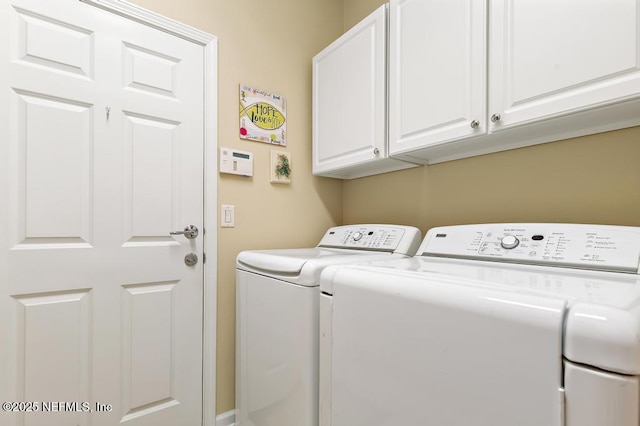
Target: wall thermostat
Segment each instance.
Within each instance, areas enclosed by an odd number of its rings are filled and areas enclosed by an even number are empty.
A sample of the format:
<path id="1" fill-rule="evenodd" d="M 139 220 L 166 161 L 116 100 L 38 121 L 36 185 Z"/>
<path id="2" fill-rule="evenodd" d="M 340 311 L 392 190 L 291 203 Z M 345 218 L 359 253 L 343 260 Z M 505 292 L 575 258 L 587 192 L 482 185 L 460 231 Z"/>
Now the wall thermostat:
<path id="1" fill-rule="evenodd" d="M 253 176 L 253 153 L 241 151 L 229 148 L 221 147 L 220 150 L 220 164 L 219 169 L 220 173 L 226 173 L 247 176 Z"/>

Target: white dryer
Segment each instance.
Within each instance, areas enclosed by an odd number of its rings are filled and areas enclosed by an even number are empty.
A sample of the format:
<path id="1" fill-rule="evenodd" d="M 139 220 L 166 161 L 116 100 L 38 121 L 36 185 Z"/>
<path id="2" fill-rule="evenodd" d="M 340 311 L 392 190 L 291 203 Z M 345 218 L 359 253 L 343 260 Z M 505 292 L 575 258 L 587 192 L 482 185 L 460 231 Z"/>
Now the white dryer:
<path id="1" fill-rule="evenodd" d="M 491 224 L 431 228 L 414 258 L 369 266 L 329 267 L 321 275 L 321 303 L 320 426 L 350 426 L 432 425 L 443 426 L 640 426 L 640 281 L 639 276 L 640 228 L 608 226 L 557 224 Z"/>
<path id="2" fill-rule="evenodd" d="M 407 258 L 414 255 L 421 241 L 421 233 L 417 228 L 397 225 L 351 225 L 329 228 L 316 248 L 244 251 L 237 256 L 236 291 L 237 305 L 236 322 L 236 426 L 318 426 L 318 317 L 319 280 L 321 271 L 329 265 L 363 262 L 385 259 Z"/>

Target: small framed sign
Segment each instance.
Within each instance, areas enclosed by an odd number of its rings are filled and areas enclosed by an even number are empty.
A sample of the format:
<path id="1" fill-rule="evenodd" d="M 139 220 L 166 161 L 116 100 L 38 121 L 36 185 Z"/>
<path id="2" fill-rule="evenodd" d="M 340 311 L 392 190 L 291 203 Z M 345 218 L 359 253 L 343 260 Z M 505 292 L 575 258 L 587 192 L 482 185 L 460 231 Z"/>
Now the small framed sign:
<path id="1" fill-rule="evenodd" d="M 283 151 L 271 150 L 270 162 L 271 166 L 271 183 L 282 183 L 287 184 L 291 183 L 291 173 L 292 175 L 291 158 L 290 153 Z"/>

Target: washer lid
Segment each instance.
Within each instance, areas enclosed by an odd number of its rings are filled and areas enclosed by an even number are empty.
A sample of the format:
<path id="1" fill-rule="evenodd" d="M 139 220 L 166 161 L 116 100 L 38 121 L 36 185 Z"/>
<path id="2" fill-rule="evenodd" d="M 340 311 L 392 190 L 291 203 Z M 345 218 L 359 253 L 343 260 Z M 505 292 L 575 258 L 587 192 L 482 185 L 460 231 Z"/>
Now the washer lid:
<path id="1" fill-rule="evenodd" d="M 406 256 L 398 254 L 374 251 L 316 248 L 307 248 L 303 249 L 285 249 L 265 250 L 243 251 L 238 255 L 236 264 L 238 269 L 272 277 L 295 284 L 305 286 L 318 286 L 321 272 L 325 268 L 330 265 L 347 264 L 353 264 L 383 259 L 398 259 Z"/>
<path id="2" fill-rule="evenodd" d="M 359 263 L 381 259 L 392 259 L 415 255 L 421 240 L 420 230 L 410 226 L 375 224 L 360 224 L 334 227 L 328 229 L 316 248 L 259 250 L 243 251 L 237 256 L 236 263 L 238 269 L 273 277 L 295 284 L 306 286 L 318 286 L 321 270 L 330 265 L 350 263 Z"/>
<path id="3" fill-rule="evenodd" d="M 242 251 L 237 258 L 237 265 L 241 268 L 262 271 L 263 273 L 281 275 L 299 275 L 306 263 L 312 260 L 319 261 L 323 263 L 343 256 L 353 257 L 365 255 L 371 255 L 371 252 L 321 248 L 304 248 L 300 249 L 282 249 Z"/>

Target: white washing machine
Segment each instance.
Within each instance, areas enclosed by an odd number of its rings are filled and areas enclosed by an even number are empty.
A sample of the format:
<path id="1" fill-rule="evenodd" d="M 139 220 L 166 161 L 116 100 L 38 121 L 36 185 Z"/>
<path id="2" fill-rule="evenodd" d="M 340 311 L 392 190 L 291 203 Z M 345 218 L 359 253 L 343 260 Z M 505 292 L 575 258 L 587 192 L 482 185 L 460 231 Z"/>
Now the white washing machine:
<path id="1" fill-rule="evenodd" d="M 352 225 L 329 228 L 316 248 L 245 251 L 238 254 L 236 280 L 237 287 L 236 376 L 236 426 L 318 426 L 318 364 L 319 328 L 318 317 L 319 281 L 321 270 L 330 265 L 371 261 L 383 259 L 398 259 L 413 256 L 421 242 L 421 234 L 418 228 L 392 225 Z"/>
<path id="2" fill-rule="evenodd" d="M 431 228 L 414 258 L 368 266 L 329 267 L 321 275 L 320 426 L 375 426 L 408 425 L 466 426 L 640 426 L 640 281 L 639 276 L 640 228 L 565 224 L 491 224 Z"/>

